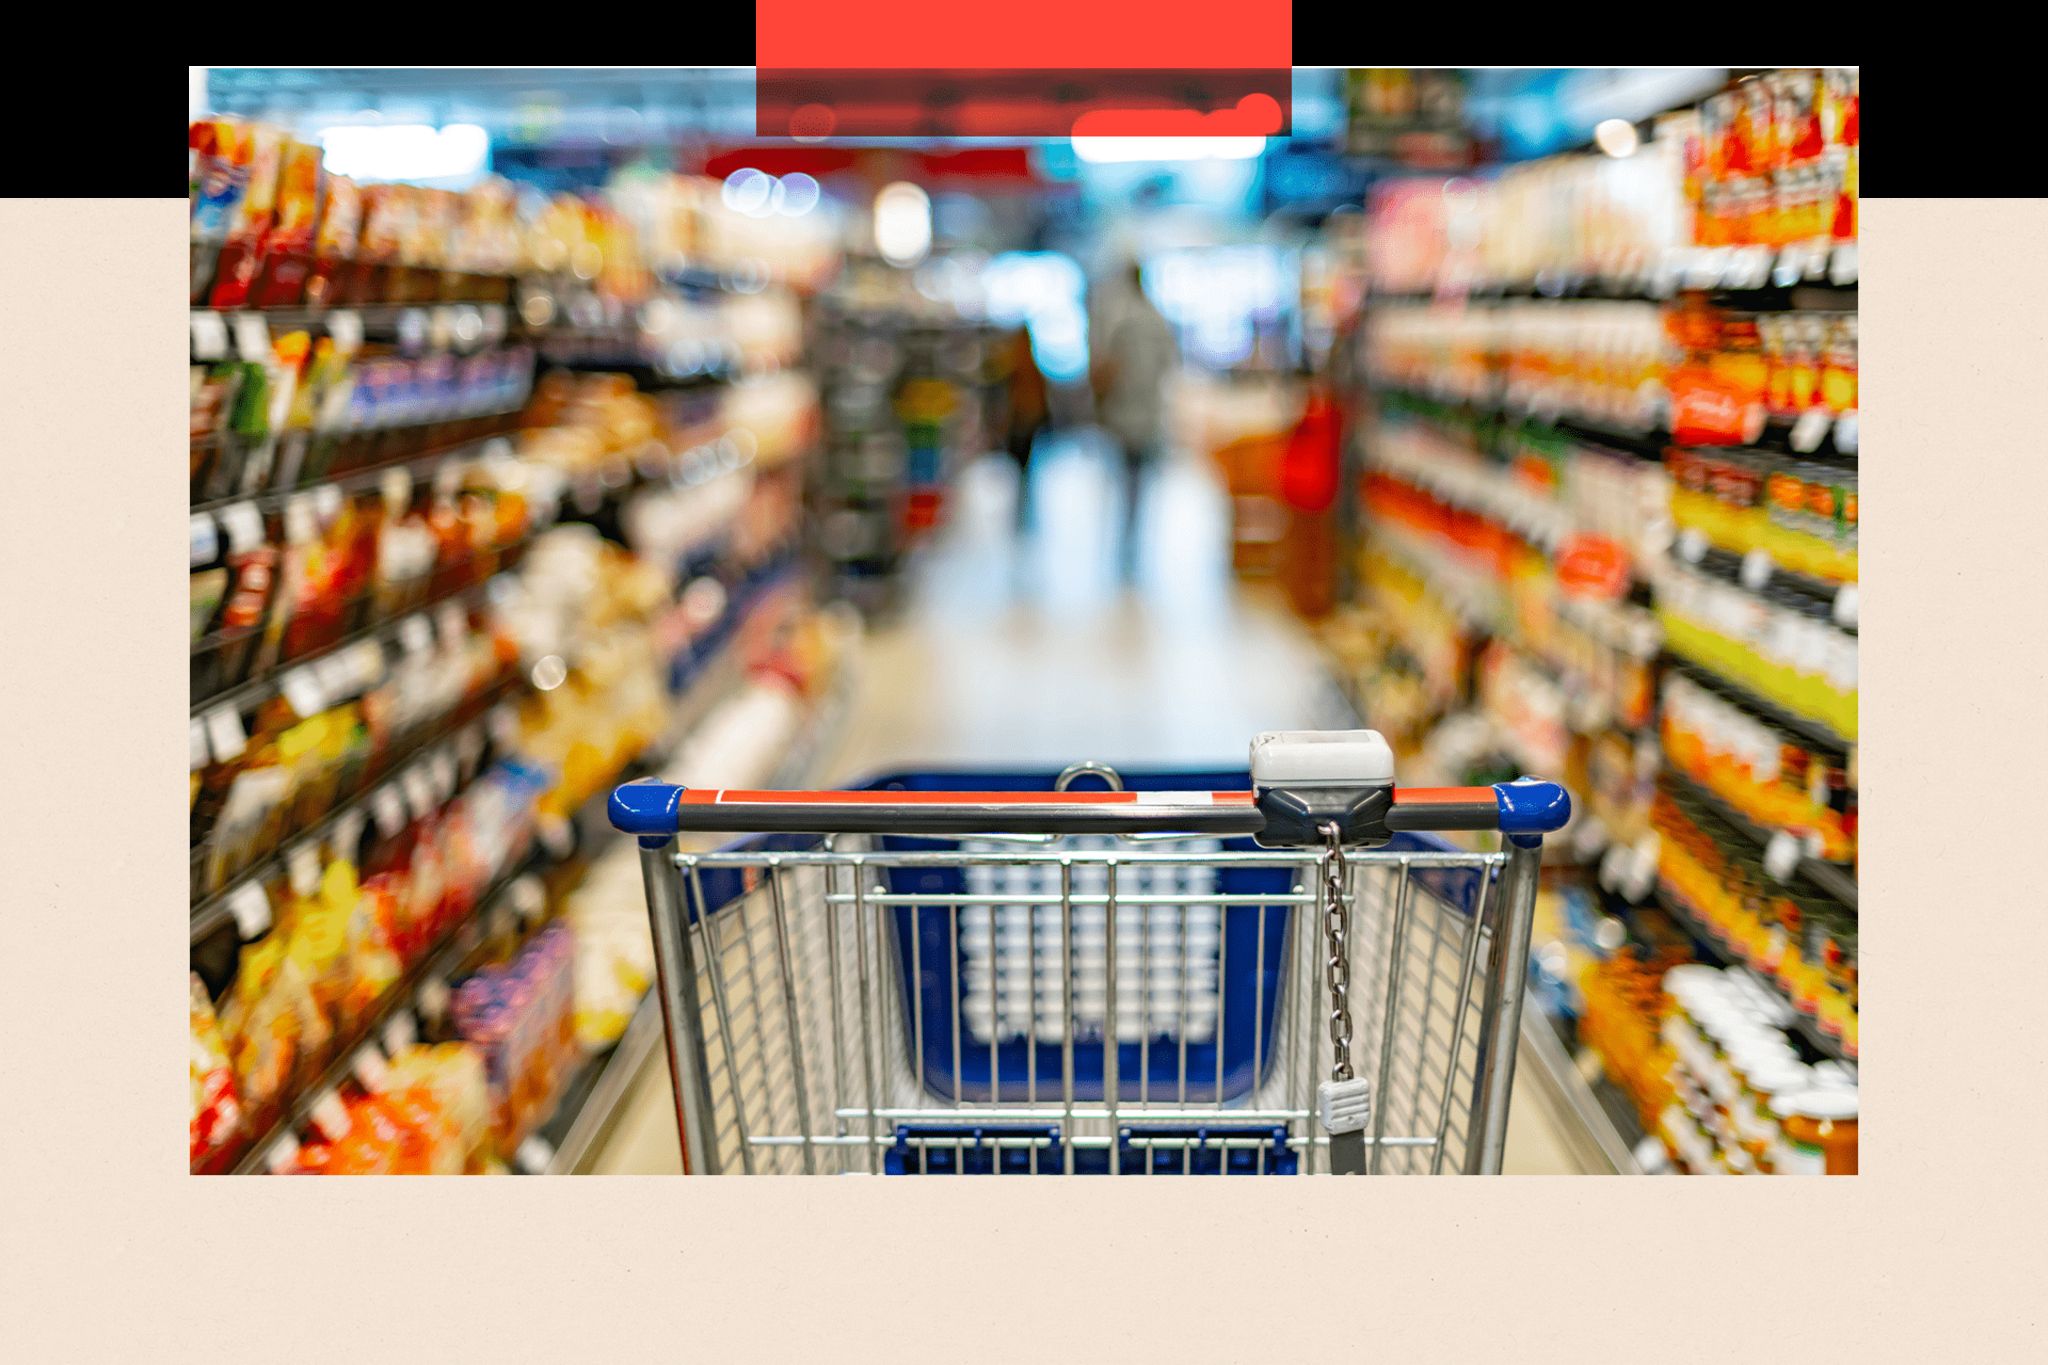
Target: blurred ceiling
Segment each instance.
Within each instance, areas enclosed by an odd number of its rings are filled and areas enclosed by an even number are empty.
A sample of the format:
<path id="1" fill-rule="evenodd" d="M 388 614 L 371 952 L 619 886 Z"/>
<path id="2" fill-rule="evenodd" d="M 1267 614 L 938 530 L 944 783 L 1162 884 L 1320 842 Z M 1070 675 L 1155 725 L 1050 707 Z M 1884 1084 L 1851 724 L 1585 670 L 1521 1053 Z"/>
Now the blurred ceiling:
<path id="1" fill-rule="evenodd" d="M 752 136 L 754 119 L 754 80 L 752 68 L 458 68 L 215 68 L 206 71 L 206 102 L 214 112 L 266 117 L 311 128 L 331 123 L 472 123 L 486 128 L 494 142 L 642 145 L 692 138 L 736 139 Z"/>

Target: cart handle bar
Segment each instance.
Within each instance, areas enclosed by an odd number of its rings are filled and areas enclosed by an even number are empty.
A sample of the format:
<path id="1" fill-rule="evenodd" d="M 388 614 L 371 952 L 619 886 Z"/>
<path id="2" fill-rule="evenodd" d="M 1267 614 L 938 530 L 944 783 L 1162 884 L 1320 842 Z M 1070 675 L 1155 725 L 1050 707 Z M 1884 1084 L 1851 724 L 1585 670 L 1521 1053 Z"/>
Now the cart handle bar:
<path id="1" fill-rule="evenodd" d="M 1164 831 L 1239 836 L 1264 833 L 1268 822 L 1254 791 L 792 791 L 689 788 L 645 778 L 616 788 L 608 804 L 612 825 L 654 846 L 681 832 L 949 835 L 984 833 L 1121 834 Z M 1524 843 L 1560 828 L 1570 816 L 1569 795 L 1556 783 L 1527 778 L 1488 787 L 1394 788 L 1383 821 L 1387 831 L 1497 830 Z"/>

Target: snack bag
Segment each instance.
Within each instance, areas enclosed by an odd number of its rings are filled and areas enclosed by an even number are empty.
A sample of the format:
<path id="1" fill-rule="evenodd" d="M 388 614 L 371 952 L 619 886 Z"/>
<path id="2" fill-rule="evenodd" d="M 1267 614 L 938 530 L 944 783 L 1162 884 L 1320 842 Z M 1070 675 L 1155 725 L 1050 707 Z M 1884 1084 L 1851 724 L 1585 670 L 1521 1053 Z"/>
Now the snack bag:
<path id="1" fill-rule="evenodd" d="M 273 223 L 283 140 L 278 130 L 261 125 L 245 125 L 240 137 L 247 142 L 246 156 L 238 144 L 235 161 L 247 167 L 247 181 L 227 227 L 227 240 L 220 251 L 210 301 L 214 308 L 241 308 L 249 302 L 263 243 Z"/>
<path id="2" fill-rule="evenodd" d="M 351 1029 L 355 1019 L 345 1011 L 349 985 L 348 940 L 348 909 L 317 895 L 291 902 L 282 921 L 287 937 L 287 956 L 302 978 L 319 1018 L 339 1030 Z"/>
<path id="3" fill-rule="evenodd" d="M 225 1150 L 243 1134 L 243 1114 L 236 1087 L 234 1067 L 209 995 L 196 973 L 190 976 L 190 1061 L 191 1098 L 190 1121 L 190 1163 L 195 1167 Z"/>
<path id="4" fill-rule="evenodd" d="M 363 192 L 354 180 L 344 176 L 326 176 L 322 210 L 315 239 L 313 270 L 306 283 L 305 300 L 311 306 L 330 306 L 357 301 L 366 290 L 366 267 L 359 269 L 356 260 L 364 210 Z"/>
<path id="5" fill-rule="evenodd" d="M 219 1018 L 241 1097 L 258 1111 L 279 1101 L 294 1076 L 303 1040 L 298 1016 L 275 990 L 284 954 L 282 941 L 273 935 L 243 951 L 235 981 L 226 998 Z"/>
<path id="6" fill-rule="evenodd" d="M 317 146 L 286 138 L 281 148 L 273 220 L 263 241 L 257 281 L 251 292 L 251 299 L 258 307 L 279 307 L 297 304 L 302 298 L 311 266 L 318 203 L 321 151 Z"/>
<path id="7" fill-rule="evenodd" d="M 341 1006 L 344 1017 L 362 1019 L 395 984 L 403 973 L 403 963 L 388 936 L 388 927 L 374 898 L 358 888 L 353 863 L 337 858 L 323 872 L 321 896 L 330 906 L 338 908 L 345 918 L 345 981 Z"/>

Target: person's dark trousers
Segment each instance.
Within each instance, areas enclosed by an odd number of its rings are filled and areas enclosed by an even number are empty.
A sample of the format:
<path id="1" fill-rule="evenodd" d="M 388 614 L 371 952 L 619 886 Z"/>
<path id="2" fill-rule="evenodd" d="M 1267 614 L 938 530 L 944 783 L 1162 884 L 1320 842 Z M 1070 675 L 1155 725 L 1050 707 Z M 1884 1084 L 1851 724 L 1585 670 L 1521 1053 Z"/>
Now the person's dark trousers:
<path id="1" fill-rule="evenodd" d="M 1021 534 L 1029 530 L 1032 520 L 1030 468 L 1033 446 L 1041 428 L 1035 426 L 1011 431 L 1006 442 L 1006 451 L 1017 466 L 1018 481 L 1015 505 L 1016 529 Z"/>
<path id="2" fill-rule="evenodd" d="M 1120 443 L 1124 469 L 1124 513 L 1122 541 L 1120 547 L 1120 565 L 1123 578 L 1128 581 L 1136 579 L 1139 556 L 1139 501 L 1145 474 L 1151 463 L 1152 452 L 1149 446 Z"/>

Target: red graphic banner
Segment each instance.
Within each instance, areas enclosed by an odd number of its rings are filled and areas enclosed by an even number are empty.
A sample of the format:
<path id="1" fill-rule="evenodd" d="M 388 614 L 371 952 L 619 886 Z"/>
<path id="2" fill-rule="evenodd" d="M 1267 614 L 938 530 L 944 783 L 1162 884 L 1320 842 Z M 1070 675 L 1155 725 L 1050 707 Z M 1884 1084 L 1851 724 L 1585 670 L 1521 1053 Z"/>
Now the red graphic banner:
<path id="1" fill-rule="evenodd" d="M 974 9 L 936 0 L 882 0 L 862 6 L 818 0 L 756 0 L 757 135 L 814 141 L 852 137 L 1252 137 L 1282 135 L 1291 129 L 1291 4 L 1137 0 L 1115 5 L 1053 0 L 1024 9 Z"/>

